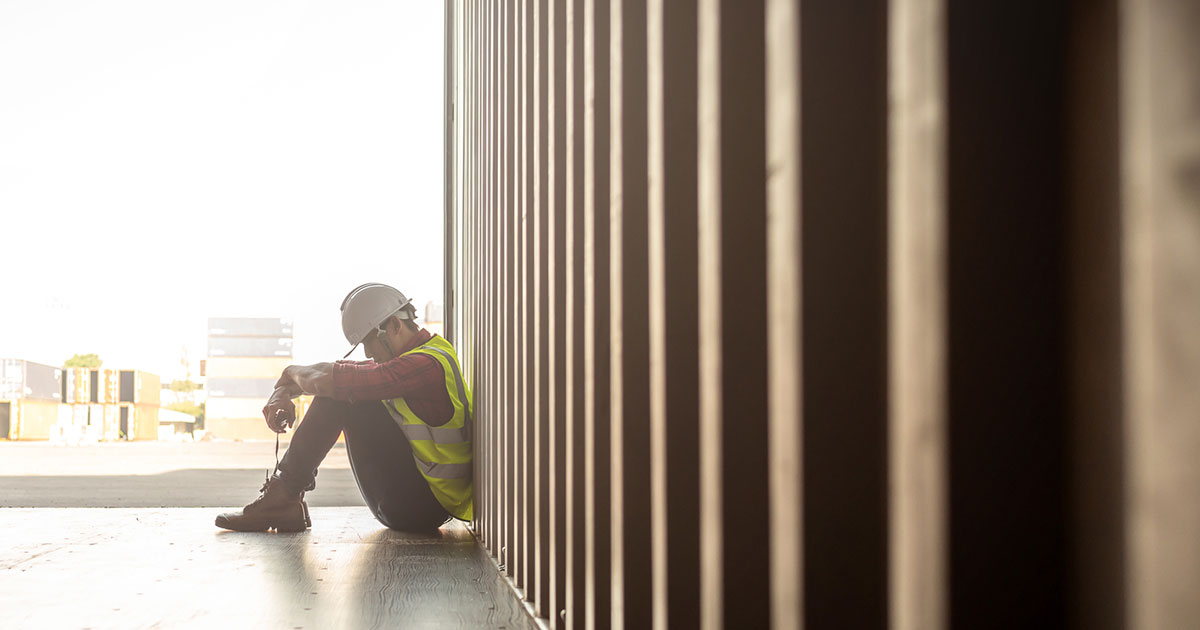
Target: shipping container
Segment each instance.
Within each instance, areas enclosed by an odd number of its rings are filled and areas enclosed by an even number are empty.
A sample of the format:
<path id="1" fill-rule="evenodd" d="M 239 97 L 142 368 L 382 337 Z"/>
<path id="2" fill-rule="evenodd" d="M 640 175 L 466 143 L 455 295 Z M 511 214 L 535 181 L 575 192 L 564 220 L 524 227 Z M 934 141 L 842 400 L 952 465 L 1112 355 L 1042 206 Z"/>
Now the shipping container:
<path id="1" fill-rule="evenodd" d="M 61 368 L 32 362 L 25 361 L 25 373 L 24 394 L 25 398 L 48 401 L 61 401 L 61 386 L 62 372 Z"/>
<path id="2" fill-rule="evenodd" d="M 135 403 L 140 404 L 158 406 L 161 402 L 161 377 L 153 373 L 142 371 L 137 371 Z"/>
<path id="3" fill-rule="evenodd" d="M 74 423 L 74 406 L 66 404 L 60 404 L 57 410 L 57 424 L 62 427 L 71 427 Z"/>
<path id="4" fill-rule="evenodd" d="M 33 399 L 19 399 L 0 403 L 0 407 L 7 404 L 8 409 L 9 429 L 7 435 L 14 440 L 46 440 L 50 438 L 52 429 L 58 422 L 60 403 L 56 401 L 49 401 Z"/>
<path id="5" fill-rule="evenodd" d="M 289 338 L 243 337 L 210 337 L 208 341 L 208 357 L 292 357 L 293 340 Z"/>
<path id="6" fill-rule="evenodd" d="M 87 409 L 88 425 L 95 428 L 103 439 L 107 440 L 110 439 L 104 411 L 104 406 L 99 404 L 86 404 Z"/>
<path id="7" fill-rule="evenodd" d="M 207 376 L 209 380 L 219 378 L 268 378 L 277 379 L 292 362 L 292 357 L 215 357 L 207 360 Z"/>
<path id="8" fill-rule="evenodd" d="M 91 370 L 84 368 L 78 368 L 73 370 L 75 374 L 76 386 L 76 403 L 85 404 L 90 402 L 91 398 Z"/>
<path id="9" fill-rule="evenodd" d="M 293 337 L 293 326 L 291 318 L 210 318 L 208 331 L 209 337 L 250 337 L 289 338 Z"/>
<path id="10" fill-rule="evenodd" d="M 142 404 L 128 406 L 130 428 L 128 434 L 132 440 L 157 440 L 159 436 L 159 418 L 162 410 L 156 405 Z"/>
<path id="11" fill-rule="evenodd" d="M 118 402 L 135 402 L 136 392 L 136 380 L 134 371 L 128 370 L 121 370 L 119 378 L 119 391 Z"/>
<path id="12" fill-rule="evenodd" d="M 265 401 L 273 393 L 276 378 L 209 378 L 206 387 L 207 397 L 212 398 L 231 397 L 229 398 L 259 398 Z"/>
<path id="13" fill-rule="evenodd" d="M 155 374 L 139 370 L 120 370 L 118 375 L 119 383 L 117 395 L 112 402 L 159 405 L 161 399 L 161 378 Z"/>
<path id="14" fill-rule="evenodd" d="M 76 426 L 85 427 L 91 426 L 90 417 L 90 407 L 85 404 L 80 404 L 78 405 L 72 405 L 72 424 Z"/>
<path id="15" fill-rule="evenodd" d="M 120 402 L 120 394 L 121 376 L 124 372 L 120 370 L 113 369 L 111 370 L 105 370 L 105 377 L 106 397 L 104 402 L 109 403 L 115 403 Z"/>
<path id="16" fill-rule="evenodd" d="M 119 441 L 127 439 L 127 426 L 123 428 L 120 422 L 121 406 L 114 404 L 103 405 L 103 423 L 105 440 L 112 441 Z"/>
<path id="17" fill-rule="evenodd" d="M 62 401 L 62 372 L 60 368 L 18 359 L 1 359 L 0 364 L 0 398 L 9 400 L 28 399 L 51 401 Z"/>
<path id="18" fill-rule="evenodd" d="M 24 386 L 24 368 L 22 360 L 14 359 L 4 359 L 0 361 L 0 398 L 8 400 L 14 400 L 22 398 Z"/>

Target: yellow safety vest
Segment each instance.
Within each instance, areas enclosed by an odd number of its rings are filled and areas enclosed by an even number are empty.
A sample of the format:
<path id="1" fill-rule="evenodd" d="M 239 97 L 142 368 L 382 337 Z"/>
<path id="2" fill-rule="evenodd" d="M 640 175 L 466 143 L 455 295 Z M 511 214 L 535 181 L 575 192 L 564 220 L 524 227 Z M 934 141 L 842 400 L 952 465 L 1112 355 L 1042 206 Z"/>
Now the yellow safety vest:
<path id="1" fill-rule="evenodd" d="M 454 348 L 441 336 L 433 336 L 428 342 L 403 354 L 423 353 L 438 361 L 444 372 L 446 389 L 454 409 L 453 416 L 446 424 L 436 427 L 426 424 L 412 412 L 404 398 L 396 398 L 382 402 L 409 440 L 417 467 L 425 478 L 438 501 L 453 517 L 470 521 L 473 517 L 472 482 L 472 448 L 471 441 L 472 409 L 470 393 L 464 382 Z"/>

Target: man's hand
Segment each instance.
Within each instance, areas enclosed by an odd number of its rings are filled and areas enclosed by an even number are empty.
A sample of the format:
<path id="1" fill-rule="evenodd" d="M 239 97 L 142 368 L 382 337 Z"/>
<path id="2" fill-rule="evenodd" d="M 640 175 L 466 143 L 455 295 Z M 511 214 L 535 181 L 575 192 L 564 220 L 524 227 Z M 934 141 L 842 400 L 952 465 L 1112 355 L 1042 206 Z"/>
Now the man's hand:
<path id="1" fill-rule="evenodd" d="M 285 386 L 276 388 L 263 410 L 264 417 L 269 428 L 276 433 L 283 433 L 294 424 L 296 419 L 295 406 L 291 399 L 294 395 L 291 389 Z"/>

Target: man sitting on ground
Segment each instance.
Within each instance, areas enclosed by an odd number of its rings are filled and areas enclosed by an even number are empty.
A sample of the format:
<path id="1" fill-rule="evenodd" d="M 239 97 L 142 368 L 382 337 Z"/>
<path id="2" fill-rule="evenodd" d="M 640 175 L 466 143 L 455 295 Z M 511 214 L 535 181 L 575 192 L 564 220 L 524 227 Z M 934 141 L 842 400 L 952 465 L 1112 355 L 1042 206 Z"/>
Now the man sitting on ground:
<path id="1" fill-rule="evenodd" d="M 306 393 L 315 396 L 276 470 L 261 489 L 261 496 L 238 512 L 218 515 L 216 526 L 237 531 L 303 531 L 311 525 L 303 494 L 314 489 L 318 466 L 343 432 L 351 468 L 364 499 L 374 516 L 388 528 L 410 531 L 432 531 L 451 517 L 469 521 L 473 517 L 471 443 L 472 404 L 454 348 L 442 337 L 433 335 L 415 323 L 415 309 L 400 291 L 379 283 L 367 283 L 348 293 L 341 306 L 343 331 L 352 349 L 363 343 L 368 361 L 341 361 L 286 368 L 276 383 L 275 390 L 263 411 L 269 428 L 281 434 L 296 421 L 293 398 Z"/>

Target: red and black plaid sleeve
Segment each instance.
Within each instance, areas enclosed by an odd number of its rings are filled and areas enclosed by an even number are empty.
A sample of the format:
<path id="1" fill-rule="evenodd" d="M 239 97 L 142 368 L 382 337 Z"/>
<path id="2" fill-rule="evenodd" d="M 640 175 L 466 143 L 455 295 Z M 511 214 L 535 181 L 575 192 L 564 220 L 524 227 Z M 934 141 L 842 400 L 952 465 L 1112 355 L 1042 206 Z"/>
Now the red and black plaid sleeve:
<path id="1" fill-rule="evenodd" d="M 333 369 L 334 398 L 351 402 L 376 401 L 404 398 L 413 412 L 426 423 L 435 426 L 446 423 L 454 412 L 445 384 L 445 375 L 439 362 L 425 354 L 415 353 L 396 357 L 384 363 L 362 362 L 336 362 Z"/>

